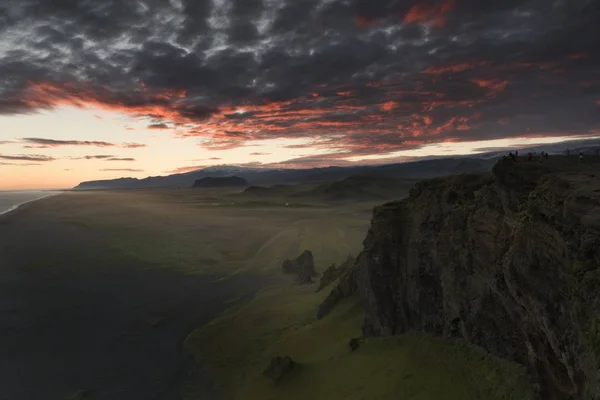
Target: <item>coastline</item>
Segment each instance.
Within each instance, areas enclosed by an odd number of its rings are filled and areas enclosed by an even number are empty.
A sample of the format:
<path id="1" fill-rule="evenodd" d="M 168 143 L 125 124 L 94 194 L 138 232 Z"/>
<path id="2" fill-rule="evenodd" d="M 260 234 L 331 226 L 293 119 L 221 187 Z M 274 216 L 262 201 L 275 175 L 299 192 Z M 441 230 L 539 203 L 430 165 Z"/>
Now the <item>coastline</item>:
<path id="1" fill-rule="evenodd" d="M 0 211 L 0 218 L 11 214 L 15 212 L 20 209 L 23 205 L 29 204 L 44 199 L 62 194 L 62 191 L 59 192 L 50 194 L 37 198 L 30 200 L 25 201 L 15 205 L 4 211 Z"/>
<path id="2" fill-rule="evenodd" d="M 94 224 L 73 222 L 99 210 L 94 196 L 56 196 L 59 192 L 21 203 L 0 216 L 0 324 L 0 371 L 6 384 L 3 389 L 8 399 L 21 400 L 32 398 L 69 398 L 82 392 L 91 400 L 115 399 L 142 400 L 149 399 L 172 400 L 181 398 L 191 371 L 199 368 L 197 362 L 183 347 L 184 340 L 193 330 L 213 320 L 227 308 L 231 300 L 239 297 L 250 298 L 267 283 L 262 276 L 242 276 L 222 281 L 215 275 L 189 275 L 153 264 L 113 247 L 112 232 L 105 232 Z M 221 398 L 209 379 L 201 385 L 204 396 L 213 399 Z M 117 200 L 110 206 L 121 215 L 128 215 Z M 35 201 L 46 198 L 44 205 Z M 33 381 L 37 382 L 35 388 L 28 385 Z M 128 220 L 124 216 L 123 223 L 127 227 Z M 76 207 L 77 214 L 68 213 Z"/>

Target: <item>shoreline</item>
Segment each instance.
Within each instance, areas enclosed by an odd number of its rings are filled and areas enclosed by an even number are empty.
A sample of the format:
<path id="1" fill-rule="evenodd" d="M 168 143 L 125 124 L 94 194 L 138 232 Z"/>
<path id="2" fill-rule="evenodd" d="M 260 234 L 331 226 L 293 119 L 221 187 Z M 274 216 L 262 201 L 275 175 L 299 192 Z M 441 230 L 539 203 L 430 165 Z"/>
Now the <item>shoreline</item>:
<path id="1" fill-rule="evenodd" d="M 41 200 L 62 194 L 62 192 L 57 192 L 59 193 L 54 193 L 50 194 L 34 199 L 25 201 L 10 207 L 10 208 L 4 211 L 0 211 L 0 218 L 8 215 L 12 214 L 18 210 L 24 205 L 32 203 Z"/>
<path id="2" fill-rule="evenodd" d="M 102 231 L 64 221 L 62 209 L 84 204 L 79 197 L 64 196 L 57 198 L 58 192 L 19 204 L 0 216 L 0 303 L 0 371 L 6 380 L 5 395 L 14 400 L 33 398 L 68 398 L 77 393 L 85 393 L 90 400 L 144 400 L 150 398 L 165 400 L 179 399 L 184 394 L 191 372 L 206 367 L 201 360 L 196 360 L 184 346 L 184 342 L 191 332 L 215 319 L 228 308 L 230 300 L 238 297 L 251 298 L 262 288 L 268 285 L 268 280 L 260 276 L 243 276 L 220 280 L 221 276 L 209 275 L 188 275 L 164 268 L 157 268 L 145 261 L 113 248 Z M 201 385 L 202 393 L 209 398 L 220 399 L 220 393 L 208 378 Z M 49 197 L 54 199 L 37 207 L 35 202 Z M 37 382 L 35 388 L 28 385 L 33 381 Z M 95 211 L 91 202 L 88 210 Z"/>

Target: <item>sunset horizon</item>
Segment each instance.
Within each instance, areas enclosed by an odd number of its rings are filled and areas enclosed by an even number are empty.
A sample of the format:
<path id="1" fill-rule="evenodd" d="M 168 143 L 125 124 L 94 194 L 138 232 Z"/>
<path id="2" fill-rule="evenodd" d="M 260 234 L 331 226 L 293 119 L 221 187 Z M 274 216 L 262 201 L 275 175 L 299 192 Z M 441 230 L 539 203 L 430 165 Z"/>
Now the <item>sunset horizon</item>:
<path id="1" fill-rule="evenodd" d="M 594 52 L 600 27 L 593 23 L 598 8 L 593 1 L 512 2 L 482 5 L 472 1 L 367 1 L 345 2 L 310 0 L 292 3 L 273 0 L 238 1 L 150 1 L 121 5 L 113 0 L 100 7 L 84 4 L 62 7 L 49 2 L 31 0 L 1 7 L 4 17 L 0 36 L 0 189 L 68 188 L 89 180 L 164 175 L 222 164 L 261 167 L 316 167 L 401 162 L 422 157 L 477 154 L 484 149 L 554 143 L 571 139 L 594 138 L 600 136 L 600 56 Z"/>

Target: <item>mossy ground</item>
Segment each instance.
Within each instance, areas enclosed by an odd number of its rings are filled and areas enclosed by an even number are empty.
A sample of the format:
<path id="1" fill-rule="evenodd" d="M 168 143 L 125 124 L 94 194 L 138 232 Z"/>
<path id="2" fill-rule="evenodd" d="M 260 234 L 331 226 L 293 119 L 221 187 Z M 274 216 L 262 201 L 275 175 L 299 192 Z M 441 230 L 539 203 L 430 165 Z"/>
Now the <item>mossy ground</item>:
<path id="1" fill-rule="evenodd" d="M 527 399 L 532 397 L 528 380 L 524 368 L 489 355 L 460 341 L 449 341 L 418 334 L 387 338 L 368 339 L 354 352 L 350 352 L 348 343 L 351 338 L 359 336 L 364 315 L 357 299 L 348 299 L 336 307 L 332 314 L 321 320 L 314 319 L 314 310 L 327 293 L 313 293 L 314 287 L 282 286 L 261 291 L 250 303 L 233 309 L 189 336 L 184 344 L 197 358 L 211 367 L 203 372 L 210 373 L 229 397 L 237 399 L 428 399 Z M 275 385 L 260 374 L 271 358 L 278 355 L 289 355 L 299 366 Z M 196 398 L 192 387 L 186 399 Z"/>

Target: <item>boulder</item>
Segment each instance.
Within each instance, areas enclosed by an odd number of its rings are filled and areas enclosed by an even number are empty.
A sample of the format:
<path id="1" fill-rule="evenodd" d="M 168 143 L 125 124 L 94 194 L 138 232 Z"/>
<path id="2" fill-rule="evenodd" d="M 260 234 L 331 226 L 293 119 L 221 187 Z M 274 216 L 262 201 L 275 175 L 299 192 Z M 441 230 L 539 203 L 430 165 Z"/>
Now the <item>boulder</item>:
<path id="1" fill-rule="evenodd" d="M 293 360 L 288 356 L 278 357 L 273 357 L 270 362 L 268 367 L 264 370 L 263 375 L 270 379 L 273 383 L 277 383 L 284 375 L 288 373 L 293 369 L 295 364 Z"/>
<path id="2" fill-rule="evenodd" d="M 297 259 L 293 260 L 286 259 L 282 265 L 282 269 L 284 273 L 293 274 L 297 274 L 297 282 L 301 284 L 306 284 L 313 283 L 313 279 L 317 274 L 314 265 L 314 261 L 312 253 L 308 250 L 305 250 Z"/>
<path id="3" fill-rule="evenodd" d="M 352 338 L 349 343 L 350 351 L 352 352 L 356 350 L 359 347 L 361 338 Z"/>

